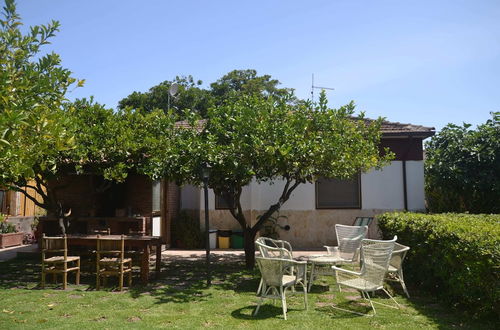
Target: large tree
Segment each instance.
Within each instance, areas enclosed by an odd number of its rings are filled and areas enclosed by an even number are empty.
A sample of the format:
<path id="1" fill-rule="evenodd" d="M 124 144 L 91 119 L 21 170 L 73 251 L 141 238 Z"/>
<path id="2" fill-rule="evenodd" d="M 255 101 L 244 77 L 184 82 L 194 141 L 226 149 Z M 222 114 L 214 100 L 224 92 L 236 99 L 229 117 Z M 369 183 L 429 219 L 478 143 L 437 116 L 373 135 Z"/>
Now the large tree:
<path id="1" fill-rule="evenodd" d="M 429 209 L 434 212 L 451 212 L 496 213 L 500 212 L 500 112 L 495 112 L 486 123 L 478 125 L 476 129 L 472 129 L 470 124 L 464 124 L 460 126 L 452 124 L 447 125 L 426 144 L 426 159 L 425 164 L 426 192 Z"/>
<path id="2" fill-rule="evenodd" d="M 64 114 L 63 105 L 66 101 L 66 94 L 71 85 L 81 86 L 83 82 L 72 78 L 70 71 L 62 67 L 60 58 L 56 53 L 41 54 L 41 47 L 47 44 L 59 27 L 59 23 L 54 21 L 47 25 L 32 26 L 29 33 L 23 35 L 20 29 L 22 24 L 13 0 L 6 0 L 3 10 L 3 17 L 0 21 L 0 161 L 0 186 L 7 186 L 12 189 L 21 191 L 26 182 L 37 177 L 40 172 L 56 171 L 59 153 L 73 148 L 74 140 L 67 128 L 68 119 Z"/>
<path id="3" fill-rule="evenodd" d="M 141 173 L 146 171 L 154 177 L 154 172 L 148 170 L 153 166 L 150 160 L 150 151 L 161 142 L 163 147 L 168 148 L 175 121 L 175 116 L 156 110 L 146 113 L 127 108 L 123 110 L 114 111 L 95 102 L 91 99 L 78 100 L 64 105 L 65 129 L 72 137 L 73 143 L 72 148 L 61 150 L 54 157 L 54 166 L 50 168 L 43 168 L 35 164 L 32 169 L 34 176 L 22 176 L 15 181 L 10 182 L 11 188 L 22 187 L 28 187 L 34 189 L 42 199 L 38 201 L 31 196 L 27 195 L 35 204 L 59 216 L 62 233 L 68 228 L 64 213 L 68 208 L 60 202 L 61 198 L 58 192 L 69 184 L 68 179 L 74 174 L 90 174 L 101 179 L 95 186 L 94 196 L 88 196 L 95 204 L 99 195 L 111 187 L 114 182 L 123 182 L 130 173 Z"/>
<path id="4" fill-rule="evenodd" d="M 211 84 L 209 89 L 202 88 L 202 80 L 195 81 L 192 76 L 178 76 L 172 81 L 168 80 L 150 88 L 148 92 L 134 92 L 119 102 L 118 108 L 123 109 L 129 107 L 145 112 L 149 112 L 155 109 L 162 109 L 166 112 L 169 107 L 170 101 L 170 107 L 179 116 L 183 118 L 186 111 L 195 112 L 203 118 L 207 116 L 207 110 L 214 105 L 221 105 L 230 99 L 240 97 L 243 95 L 258 95 L 263 97 L 272 96 L 276 98 L 286 98 L 290 101 L 296 102 L 297 98 L 288 98 L 289 94 L 292 90 L 288 88 L 279 88 L 280 82 L 269 75 L 258 75 L 256 70 L 250 69 L 243 70 L 234 70 L 226 74 Z M 177 96 L 169 98 L 169 88 L 174 83 L 178 84 L 179 87 Z"/>
<path id="5" fill-rule="evenodd" d="M 213 105 L 213 99 L 211 94 L 208 90 L 201 88 L 202 80 L 195 81 L 191 75 L 187 76 L 178 76 L 172 81 L 165 81 L 157 85 L 152 87 L 146 92 L 134 92 L 125 98 L 119 101 L 118 109 L 123 109 L 130 107 L 145 112 L 150 112 L 156 109 L 162 109 L 166 113 L 170 106 L 179 115 L 183 114 L 186 109 L 199 113 L 201 116 L 205 116 L 208 108 Z M 173 83 L 178 84 L 178 93 L 173 97 L 169 96 L 169 89 Z"/>
<path id="6" fill-rule="evenodd" d="M 314 108 L 303 104 L 292 105 L 286 97 L 263 97 L 255 95 L 245 95 L 219 106 L 208 109 L 206 121 L 197 121 L 195 116 L 190 117 L 190 127 L 178 127 L 177 132 L 175 159 L 170 158 L 171 162 L 164 162 L 163 172 L 170 175 L 179 182 L 188 182 L 201 185 L 200 171 L 204 163 L 211 167 L 209 186 L 218 194 L 229 196 L 231 214 L 244 230 L 246 265 L 253 268 L 255 255 L 254 241 L 257 233 L 265 221 L 282 207 L 299 185 L 308 182 L 313 182 L 320 177 L 349 178 L 359 172 L 383 165 L 392 156 L 389 152 L 384 156 L 380 156 L 378 147 L 379 143 L 381 119 L 373 121 L 364 120 L 363 114 L 354 119 L 354 103 L 335 109 L 329 109 L 326 104 L 326 96 L 322 94 L 318 105 Z M 255 221 L 246 217 L 241 202 L 242 189 L 254 179 L 260 182 L 264 181 L 283 180 L 283 189 L 281 195 L 277 200 L 270 202 L 268 210 Z M 159 160 L 168 158 L 162 156 L 163 148 L 154 153 Z"/>

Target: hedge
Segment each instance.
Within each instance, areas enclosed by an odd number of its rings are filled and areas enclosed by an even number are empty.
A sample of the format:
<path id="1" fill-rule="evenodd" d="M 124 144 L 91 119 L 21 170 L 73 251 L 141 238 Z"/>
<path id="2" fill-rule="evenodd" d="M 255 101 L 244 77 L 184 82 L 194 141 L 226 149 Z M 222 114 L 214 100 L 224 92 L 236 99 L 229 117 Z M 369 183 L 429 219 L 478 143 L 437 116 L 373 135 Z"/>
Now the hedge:
<path id="1" fill-rule="evenodd" d="M 479 215 L 447 213 L 438 214 L 402 213 L 395 212 L 382 214 L 378 218 L 379 227 L 382 232 L 383 237 L 387 239 L 397 235 L 400 243 L 411 247 L 404 265 L 406 283 L 418 288 L 429 291 L 457 307 L 462 308 L 475 317 L 500 316 L 500 215 Z"/>

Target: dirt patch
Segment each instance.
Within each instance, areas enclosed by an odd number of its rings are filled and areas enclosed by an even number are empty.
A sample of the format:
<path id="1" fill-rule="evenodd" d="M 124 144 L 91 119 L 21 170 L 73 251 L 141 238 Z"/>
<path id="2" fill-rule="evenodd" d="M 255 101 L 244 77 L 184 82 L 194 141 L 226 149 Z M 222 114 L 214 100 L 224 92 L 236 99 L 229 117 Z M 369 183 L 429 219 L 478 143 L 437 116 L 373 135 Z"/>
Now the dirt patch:
<path id="1" fill-rule="evenodd" d="M 137 316 L 132 316 L 134 317 L 130 317 L 126 320 L 129 322 L 137 322 L 142 320 L 141 318 Z"/>
<path id="2" fill-rule="evenodd" d="M 100 316 L 100 317 L 93 319 L 93 321 L 100 322 L 107 320 L 107 317 L 105 316 Z"/>
<path id="3" fill-rule="evenodd" d="M 316 306 L 321 307 L 325 307 L 334 306 L 334 304 L 332 303 L 322 302 L 318 302 L 317 301 Z"/>
<path id="4" fill-rule="evenodd" d="M 81 295 L 69 295 L 68 298 L 75 299 L 80 299 L 84 297 Z"/>
<path id="5" fill-rule="evenodd" d="M 345 298 L 348 300 L 358 300 L 362 298 L 359 296 L 346 296 Z"/>

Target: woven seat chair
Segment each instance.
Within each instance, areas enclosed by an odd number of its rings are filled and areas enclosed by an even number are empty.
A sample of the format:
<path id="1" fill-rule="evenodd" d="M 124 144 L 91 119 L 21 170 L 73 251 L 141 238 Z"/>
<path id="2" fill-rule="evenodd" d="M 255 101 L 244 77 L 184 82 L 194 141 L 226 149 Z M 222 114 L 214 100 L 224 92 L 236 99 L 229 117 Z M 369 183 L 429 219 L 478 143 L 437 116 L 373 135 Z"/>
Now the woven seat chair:
<path id="1" fill-rule="evenodd" d="M 97 238 L 96 263 L 96 277 L 97 275 L 96 284 L 96 290 L 100 289 L 101 276 L 104 280 L 104 285 L 106 285 L 107 278 L 111 276 L 118 276 L 119 282 L 119 291 L 123 290 L 124 275 L 128 273 L 128 286 L 130 287 L 132 283 L 132 258 L 125 258 L 125 252 L 124 235 L 119 239 L 101 238 L 99 234 Z"/>
<path id="2" fill-rule="evenodd" d="M 270 258 L 293 259 L 291 243 L 283 240 L 277 240 L 266 237 L 258 237 L 255 242 L 256 249 L 260 252 L 261 256 L 265 258 Z M 263 284 L 262 278 L 257 289 L 257 294 L 259 294 L 262 288 Z M 290 270 L 291 273 L 293 271 L 293 267 Z"/>
<path id="3" fill-rule="evenodd" d="M 355 263 L 359 261 L 359 250 L 361 245 L 361 241 L 365 238 L 368 228 L 367 226 L 353 226 L 336 224 L 335 229 L 338 246 L 324 246 L 327 250 L 327 255 L 330 256 L 335 257 L 337 260 L 335 264 Z M 320 266 L 313 264 L 313 268 L 311 271 L 312 275 L 309 282 L 309 286 L 308 290 L 310 290 L 315 279 L 321 275 L 334 275 L 331 266 Z"/>
<path id="4" fill-rule="evenodd" d="M 328 255 L 338 256 L 340 260 L 340 263 L 351 263 L 359 261 L 359 251 L 362 241 L 366 236 L 368 230 L 368 226 L 350 226 L 346 225 L 336 224 L 335 229 L 337 241 L 337 246 L 324 246 L 327 250 Z"/>
<path id="5" fill-rule="evenodd" d="M 375 315 L 376 311 L 369 294 L 378 290 L 384 291 L 395 303 L 397 307 L 375 302 L 382 305 L 393 308 L 399 308 L 399 305 L 383 286 L 385 276 L 388 270 L 391 257 L 397 238 L 396 236 L 391 240 L 377 240 L 365 239 L 362 241 L 361 254 L 361 271 L 357 272 L 341 268 L 336 266 L 332 266 L 336 276 L 337 284 L 339 287 L 344 286 L 360 291 L 363 298 L 369 301 Z M 368 315 L 352 311 L 333 306 L 337 309 L 361 315 Z"/>
<path id="6" fill-rule="evenodd" d="M 259 302 L 254 313 L 254 317 L 257 314 L 261 305 L 265 299 L 280 299 L 282 303 L 283 314 L 285 321 L 287 318 L 286 290 L 289 288 L 293 288 L 297 285 L 301 285 L 303 289 L 305 309 L 308 309 L 307 300 L 307 262 L 303 261 L 297 261 L 288 259 L 274 258 L 269 258 L 257 257 L 256 261 L 262 276 L 262 289 Z M 292 273 L 289 272 L 293 269 Z"/>
<path id="7" fill-rule="evenodd" d="M 373 217 L 356 217 L 353 223 L 353 226 L 365 226 L 370 227 L 374 219 Z"/>
<path id="8" fill-rule="evenodd" d="M 46 274 L 53 274 L 54 283 L 56 280 L 57 274 L 62 274 L 63 278 L 63 289 L 67 290 L 67 281 L 68 273 L 75 271 L 76 273 L 76 284 L 78 285 L 80 281 L 80 256 L 68 256 L 67 240 L 66 236 L 60 237 L 46 237 L 44 233 L 42 236 L 42 260 L 41 265 L 42 269 L 41 276 L 41 288 L 45 288 L 46 280 Z M 50 258 L 47 254 L 52 255 Z"/>
<path id="9" fill-rule="evenodd" d="M 407 297 L 410 298 L 410 296 L 407 290 L 404 280 L 402 265 L 406 255 L 410 248 L 410 247 L 397 243 L 395 245 L 389 264 L 388 272 L 385 280 L 396 281 L 400 283 Z"/>

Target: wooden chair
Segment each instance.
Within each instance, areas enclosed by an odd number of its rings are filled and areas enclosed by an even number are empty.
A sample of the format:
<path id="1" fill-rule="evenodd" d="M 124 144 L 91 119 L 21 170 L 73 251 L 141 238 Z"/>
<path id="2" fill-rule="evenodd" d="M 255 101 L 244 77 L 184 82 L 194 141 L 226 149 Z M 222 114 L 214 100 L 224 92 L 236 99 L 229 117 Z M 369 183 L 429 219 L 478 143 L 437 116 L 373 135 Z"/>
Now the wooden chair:
<path id="1" fill-rule="evenodd" d="M 96 263 L 96 273 L 97 277 L 96 288 L 98 291 L 100 288 L 101 277 L 103 277 L 104 283 L 102 284 L 106 285 L 107 277 L 114 276 L 118 276 L 119 280 L 119 290 L 122 291 L 123 289 L 124 274 L 128 273 L 128 286 L 130 287 L 132 283 L 132 258 L 125 258 L 125 240 L 123 234 L 120 239 L 101 238 L 99 234 L 97 238 Z"/>
<path id="2" fill-rule="evenodd" d="M 42 240 L 42 262 L 41 287 L 45 289 L 46 274 L 53 274 L 54 283 L 57 278 L 57 274 L 62 274 L 63 278 L 63 289 L 67 290 L 67 277 L 69 272 L 76 271 L 76 284 L 79 285 L 80 279 L 80 256 L 68 256 L 67 241 L 66 236 L 60 237 L 47 237 L 43 233 Z M 76 265 L 70 265 L 70 263 L 76 263 Z M 48 258 L 47 254 L 53 255 Z"/>

